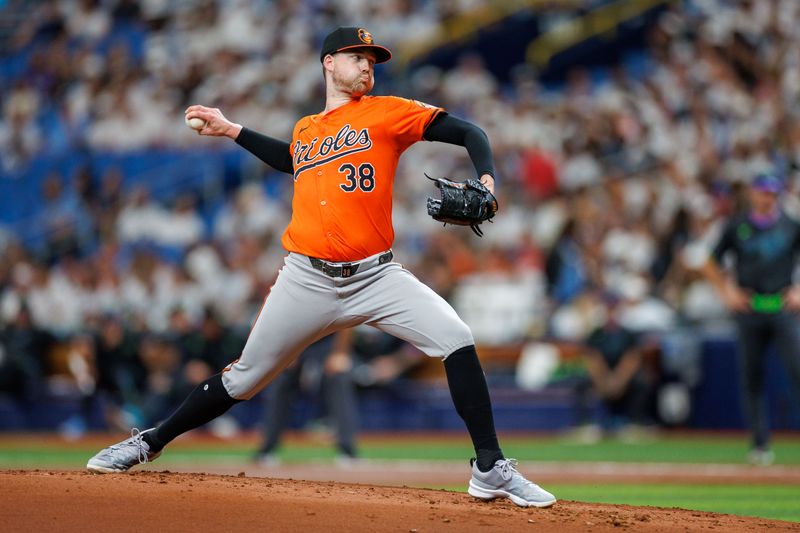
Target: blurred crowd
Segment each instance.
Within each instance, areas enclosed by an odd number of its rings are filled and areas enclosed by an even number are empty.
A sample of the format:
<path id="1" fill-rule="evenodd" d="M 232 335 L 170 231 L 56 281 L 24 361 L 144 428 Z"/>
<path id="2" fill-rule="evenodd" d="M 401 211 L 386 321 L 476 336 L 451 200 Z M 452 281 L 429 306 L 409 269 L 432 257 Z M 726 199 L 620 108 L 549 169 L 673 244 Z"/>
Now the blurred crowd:
<path id="1" fill-rule="evenodd" d="M 378 71 L 376 94 L 395 93 L 440 106 L 483 127 L 492 142 L 497 166 L 500 213 L 482 240 L 450 226 L 443 229 L 426 215 L 424 198 L 432 189 L 421 172 L 467 177 L 473 172 L 462 148 L 420 142 L 402 158 L 395 185 L 396 256 L 426 283 L 451 300 L 474 329 L 478 343 L 504 343 L 542 337 L 564 345 L 584 345 L 610 323 L 620 325 L 644 348 L 684 327 L 701 327 L 725 317 L 725 309 L 698 272 L 723 218 L 742 207 L 744 186 L 759 170 L 775 170 L 787 178 L 786 210 L 800 214 L 796 193 L 800 145 L 800 4 L 793 0 L 688 0 L 671 3 L 649 35 L 647 74 L 635 76 L 623 66 L 595 71 L 574 68 L 561 87 L 542 86 L 533 67 L 520 64 L 506 84 L 496 80 L 478 54 L 465 54 L 451 70 L 425 65 L 408 72 Z M 278 239 L 290 216 L 291 182 L 268 174 L 276 188 L 245 180 L 214 213 L 205 212 L 191 190 L 165 203 L 153 199 L 146 184 L 125 190 L 118 169 L 97 176 L 87 167 L 72 175 L 62 175 L 57 168 L 43 181 L 41 214 L 35 219 L 48 239 L 45 247 L 33 250 L 0 231 L 0 357 L 4 386 L 35 395 L 37 378 L 54 359 L 87 390 L 101 388 L 153 412 L 182 384 L 197 383 L 235 357 L 284 257 Z M 224 142 L 198 137 L 177 118 L 192 102 L 220 107 L 230 119 L 285 140 L 299 116 L 320 111 L 323 99 L 318 53 L 320 39 L 332 27 L 358 21 L 392 49 L 437 35 L 443 22 L 487 4 L 484 0 L 418 1 L 413 0 L 320 2 L 227 0 L 193 2 L 69 0 L 40 2 L 12 37 L 9 54 L 27 57 L 27 67 L 1 85 L 0 164 L 9 173 L 42 154 L 78 149 L 119 151 L 170 146 L 198 149 Z M 44 339 L 59 339 L 64 357 L 41 361 Z M 53 128 L 42 128 L 42 113 L 54 116 Z"/>

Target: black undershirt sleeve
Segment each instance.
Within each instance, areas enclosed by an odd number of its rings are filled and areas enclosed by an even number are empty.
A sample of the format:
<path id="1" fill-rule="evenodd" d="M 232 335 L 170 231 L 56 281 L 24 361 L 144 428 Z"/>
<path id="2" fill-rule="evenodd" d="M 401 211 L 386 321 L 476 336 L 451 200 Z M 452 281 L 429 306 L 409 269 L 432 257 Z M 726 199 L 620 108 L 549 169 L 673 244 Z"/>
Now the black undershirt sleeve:
<path id="1" fill-rule="evenodd" d="M 269 137 L 244 127 L 243 127 L 235 142 L 250 152 L 261 160 L 275 169 L 289 174 L 293 174 L 293 164 L 290 152 L 290 145 L 288 142 Z"/>
<path id="2" fill-rule="evenodd" d="M 487 136 L 481 128 L 473 124 L 445 113 L 440 113 L 425 130 L 423 137 L 429 141 L 438 141 L 465 147 L 479 177 L 486 174 L 496 177 L 491 148 Z"/>

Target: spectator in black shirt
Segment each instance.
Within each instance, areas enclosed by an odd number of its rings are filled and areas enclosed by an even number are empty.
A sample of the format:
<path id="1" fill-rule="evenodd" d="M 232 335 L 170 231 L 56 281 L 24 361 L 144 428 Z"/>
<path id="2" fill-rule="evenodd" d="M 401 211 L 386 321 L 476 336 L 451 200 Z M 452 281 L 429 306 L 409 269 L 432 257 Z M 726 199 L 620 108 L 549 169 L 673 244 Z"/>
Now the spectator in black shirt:
<path id="1" fill-rule="evenodd" d="M 127 329 L 122 318 L 111 313 L 100 317 L 96 333 L 94 353 L 96 369 L 97 391 L 102 397 L 106 422 L 114 430 L 126 430 L 132 425 L 142 423 L 139 406 L 140 398 L 139 391 L 143 386 L 146 376 L 145 370 L 137 355 L 139 336 Z"/>
<path id="2" fill-rule="evenodd" d="M 45 356 L 52 343 L 52 339 L 49 334 L 34 325 L 30 310 L 23 302 L 8 324 L 4 324 L 0 320 L 0 396 L 7 394 L 23 405 L 37 399 L 44 392 Z"/>
<path id="3" fill-rule="evenodd" d="M 622 438 L 635 438 L 646 433 L 652 422 L 651 414 L 657 383 L 656 361 L 650 356 L 652 351 L 642 337 L 618 322 L 620 303 L 616 301 L 609 301 L 608 317 L 604 324 L 592 331 L 585 343 L 584 360 L 589 380 L 578 384 L 578 414 L 581 423 L 587 423 L 589 410 L 587 392 L 587 384 L 604 407 L 608 418 L 602 429 L 616 433 Z M 590 425 L 583 427 L 582 438 L 591 438 L 598 428 Z"/>
<path id="4" fill-rule="evenodd" d="M 704 273 L 715 287 L 728 307 L 734 314 L 737 327 L 745 408 L 752 434 L 751 449 L 747 459 L 754 464 L 771 464 L 775 456 L 769 447 L 769 433 L 764 379 L 766 350 L 772 343 L 783 362 L 796 391 L 800 392 L 800 334 L 798 330 L 797 313 L 800 309 L 800 285 L 792 284 L 792 276 L 800 249 L 800 224 L 786 215 L 779 207 L 779 197 L 783 187 L 782 179 L 773 174 L 759 174 L 751 184 L 749 194 L 750 207 L 747 212 L 734 216 L 727 222 L 719 241 L 704 268 Z M 736 276 L 730 276 L 720 268 L 723 257 L 730 252 L 733 257 L 732 268 Z"/>

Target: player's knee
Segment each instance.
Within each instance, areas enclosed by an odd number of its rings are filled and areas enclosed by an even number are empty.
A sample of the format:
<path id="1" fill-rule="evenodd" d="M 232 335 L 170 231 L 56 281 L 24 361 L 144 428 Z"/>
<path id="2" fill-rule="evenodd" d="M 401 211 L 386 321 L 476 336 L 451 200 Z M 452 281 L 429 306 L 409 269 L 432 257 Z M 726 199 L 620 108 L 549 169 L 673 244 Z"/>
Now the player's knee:
<path id="1" fill-rule="evenodd" d="M 460 349 L 471 346 L 474 350 L 474 339 L 471 331 L 467 324 L 461 320 L 458 320 L 452 327 L 450 337 L 452 341 L 450 345 L 451 349 L 447 351 L 447 356 Z"/>
<path id="2" fill-rule="evenodd" d="M 235 367 L 229 371 L 222 373 L 222 382 L 225 389 L 232 398 L 238 400 L 249 400 L 258 393 L 261 389 L 260 385 L 253 380 L 253 373 L 247 374 L 241 372 L 237 373 Z"/>
<path id="3" fill-rule="evenodd" d="M 474 357 L 477 358 L 477 354 L 476 349 L 474 344 L 469 344 L 469 345 L 460 347 L 460 348 L 454 350 L 450 353 L 446 355 L 445 360 L 451 362 L 457 359 L 461 359 Z"/>

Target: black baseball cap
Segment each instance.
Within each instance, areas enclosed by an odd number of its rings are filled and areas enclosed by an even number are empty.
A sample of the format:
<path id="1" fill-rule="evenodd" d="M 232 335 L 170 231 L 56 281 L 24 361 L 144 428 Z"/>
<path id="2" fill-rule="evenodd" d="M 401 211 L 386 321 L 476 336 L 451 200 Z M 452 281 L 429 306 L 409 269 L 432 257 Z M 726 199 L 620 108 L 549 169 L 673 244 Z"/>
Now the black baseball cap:
<path id="1" fill-rule="evenodd" d="M 391 59 L 392 55 L 389 49 L 382 46 L 374 44 L 373 36 L 370 32 L 363 28 L 355 27 L 340 27 L 327 35 L 323 43 L 320 58 L 322 62 L 326 55 L 336 53 L 345 50 L 355 48 L 370 48 L 375 53 L 376 59 L 376 63 L 382 63 Z"/>

